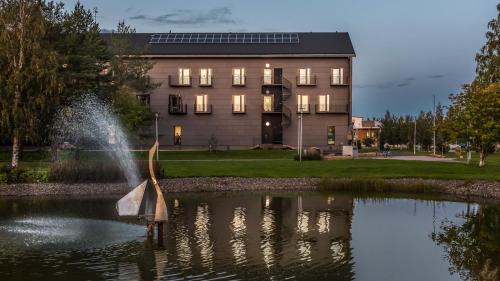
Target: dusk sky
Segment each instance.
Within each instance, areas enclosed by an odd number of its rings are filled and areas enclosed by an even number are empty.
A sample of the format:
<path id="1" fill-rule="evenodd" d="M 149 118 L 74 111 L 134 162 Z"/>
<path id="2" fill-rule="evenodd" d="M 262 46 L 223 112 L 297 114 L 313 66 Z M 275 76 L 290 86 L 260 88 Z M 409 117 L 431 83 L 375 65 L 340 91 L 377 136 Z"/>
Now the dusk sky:
<path id="1" fill-rule="evenodd" d="M 261 32 L 279 31 L 318 32 L 341 31 L 349 32 L 357 55 L 354 60 L 353 89 L 353 114 L 367 117 L 380 116 L 388 109 L 396 114 L 415 114 L 422 110 L 432 110 L 432 96 L 436 94 L 436 100 L 446 104 L 450 93 L 457 93 L 463 84 L 472 81 L 475 71 L 475 54 L 484 43 L 487 24 L 496 14 L 497 0 L 344 0 L 306 1 L 284 0 L 255 0 L 249 1 L 227 0 L 194 1 L 188 0 L 174 1 L 86 0 L 81 2 L 88 8 L 98 7 L 98 22 L 103 29 L 112 30 L 119 20 L 124 20 L 141 32 Z M 69 9 L 77 1 L 64 1 Z"/>

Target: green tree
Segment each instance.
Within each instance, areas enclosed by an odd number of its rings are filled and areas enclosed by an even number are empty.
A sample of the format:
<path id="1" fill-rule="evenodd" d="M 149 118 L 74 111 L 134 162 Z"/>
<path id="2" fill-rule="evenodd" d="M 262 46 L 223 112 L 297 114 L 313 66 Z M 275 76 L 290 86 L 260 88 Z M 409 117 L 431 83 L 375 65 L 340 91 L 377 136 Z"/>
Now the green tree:
<path id="1" fill-rule="evenodd" d="M 476 56 L 477 65 L 476 70 L 477 75 L 473 84 L 482 88 L 486 87 L 490 84 L 500 82 L 500 11 L 500 4 L 498 4 L 496 8 L 498 13 L 496 18 L 491 20 L 488 24 L 488 31 L 486 34 L 486 44 L 482 47 L 480 51 Z"/>
<path id="2" fill-rule="evenodd" d="M 57 52 L 53 48 L 51 40 L 53 28 L 57 23 L 58 16 L 61 6 L 41 1 L 15 0 L 0 0 L 0 75 L 1 79 L 0 98 L 0 127 L 2 127 L 2 134 L 8 135 L 12 143 L 12 157 L 11 166 L 17 167 L 23 141 L 33 141 L 40 138 L 40 134 L 47 125 L 46 121 L 52 110 L 52 104 L 57 103 L 62 87 L 58 74 L 59 65 Z"/>

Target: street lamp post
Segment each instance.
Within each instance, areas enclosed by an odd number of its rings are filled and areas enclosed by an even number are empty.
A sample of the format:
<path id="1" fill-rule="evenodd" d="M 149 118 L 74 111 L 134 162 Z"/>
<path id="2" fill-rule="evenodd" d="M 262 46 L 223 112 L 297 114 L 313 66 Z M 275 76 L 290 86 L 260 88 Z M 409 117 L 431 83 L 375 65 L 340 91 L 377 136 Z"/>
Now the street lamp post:
<path id="1" fill-rule="evenodd" d="M 155 112 L 155 121 L 156 137 L 156 141 L 157 145 L 156 150 L 156 156 L 158 162 L 159 159 L 159 147 L 158 130 L 158 123 L 159 113 L 157 112 Z"/>

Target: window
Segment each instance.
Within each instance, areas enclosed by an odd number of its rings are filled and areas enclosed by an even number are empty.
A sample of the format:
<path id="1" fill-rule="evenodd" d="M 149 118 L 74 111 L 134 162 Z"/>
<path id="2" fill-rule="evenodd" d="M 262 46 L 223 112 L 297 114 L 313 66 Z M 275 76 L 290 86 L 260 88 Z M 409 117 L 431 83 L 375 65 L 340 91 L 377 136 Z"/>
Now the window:
<path id="1" fill-rule="evenodd" d="M 196 96 L 195 111 L 198 112 L 208 112 L 208 96 L 206 95 L 198 95 Z"/>
<path id="2" fill-rule="evenodd" d="M 182 101 L 182 97 L 179 95 L 169 95 L 169 100 L 168 109 L 169 113 L 174 114 L 185 114 L 187 109 L 184 105 Z"/>
<path id="3" fill-rule="evenodd" d="M 332 85 L 337 85 L 344 84 L 344 72 L 343 68 L 335 68 L 333 69 L 332 70 L 332 77 L 331 79 Z"/>
<path id="4" fill-rule="evenodd" d="M 263 108 L 264 112 L 273 112 L 273 96 L 264 96 L 263 99 Z"/>
<path id="5" fill-rule="evenodd" d="M 327 129 L 327 144 L 330 145 L 335 145 L 335 126 L 328 126 Z"/>
<path id="6" fill-rule="evenodd" d="M 245 111 L 245 95 L 234 95 L 233 98 L 232 111 L 236 113 L 244 113 Z"/>
<path id="7" fill-rule="evenodd" d="M 204 68 L 200 69 L 200 85 L 203 85 L 208 86 L 212 85 L 212 69 L 210 68 Z"/>
<path id="8" fill-rule="evenodd" d="M 319 95 L 319 101 L 317 110 L 320 112 L 329 112 L 330 110 L 330 95 Z"/>
<path id="9" fill-rule="evenodd" d="M 138 99 L 141 104 L 142 105 L 149 106 L 150 104 L 150 96 L 148 95 L 137 95 L 136 98 Z"/>
<path id="10" fill-rule="evenodd" d="M 174 145 L 181 145 L 182 141 L 182 128 L 183 127 L 175 125 L 177 126 L 174 126 Z"/>
<path id="11" fill-rule="evenodd" d="M 311 69 L 309 68 L 302 68 L 304 69 L 299 69 L 298 84 L 301 85 L 307 85 L 311 84 Z"/>
<path id="12" fill-rule="evenodd" d="M 233 85 L 245 85 L 245 69 L 243 68 L 234 68 L 233 71 L 232 82 L 233 80 Z"/>
<path id="13" fill-rule="evenodd" d="M 297 95 L 297 112 L 309 112 L 309 104 L 308 95 Z"/>
<path id="14" fill-rule="evenodd" d="M 272 77 L 273 79 L 272 70 L 273 69 L 268 68 L 266 68 L 264 69 L 263 84 L 273 84 Z"/>
<path id="15" fill-rule="evenodd" d="M 179 68 L 178 71 L 178 81 L 179 85 L 190 85 L 191 83 L 191 70 L 188 68 Z"/>

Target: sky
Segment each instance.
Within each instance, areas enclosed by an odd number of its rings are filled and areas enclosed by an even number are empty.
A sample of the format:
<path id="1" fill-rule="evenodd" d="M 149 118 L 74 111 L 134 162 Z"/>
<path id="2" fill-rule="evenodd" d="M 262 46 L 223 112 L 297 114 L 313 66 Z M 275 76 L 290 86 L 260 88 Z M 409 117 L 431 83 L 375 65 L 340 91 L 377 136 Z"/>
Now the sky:
<path id="1" fill-rule="evenodd" d="M 313 0 L 306 1 L 286 0 L 203 0 L 154 0 L 80 0 L 88 8 L 98 8 L 97 19 L 102 29 L 109 30 L 115 29 L 118 21 L 123 20 L 136 28 L 137 32 L 240 32 L 349 32 L 356 52 L 353 68 L 353 114 L 366 117 L 381 117 L 387 110 L 398 115 L 409 114 L 414 115 L 422 110 L 427 111 L 432 110 L 434 94 L 437 102 L 448 105 L 448 94 L 459 92 L 463 84 L 472 82 L 475 74 L 475 55 L 484 44 L 488 21 L 496 17 L 497 0 Z M 72 8 L 76 0 L 64 1 L 66 8 Z"/>

